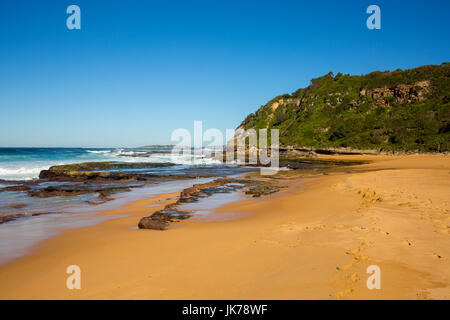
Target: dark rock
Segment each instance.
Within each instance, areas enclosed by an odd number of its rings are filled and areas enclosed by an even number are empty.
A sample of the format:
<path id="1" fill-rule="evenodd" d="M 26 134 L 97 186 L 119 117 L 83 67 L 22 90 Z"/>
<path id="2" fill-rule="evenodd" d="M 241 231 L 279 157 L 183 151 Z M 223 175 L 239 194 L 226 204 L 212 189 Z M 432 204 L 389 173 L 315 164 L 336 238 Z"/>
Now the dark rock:
<path id="1" fill-rule="evenodd" d="M 99 185 L 86 185 L 74 184 L 67 186 L 49 186 L 45 188 L 36 188 L 28 190 L 28 195 L 32 197 L 46 198 L 60 196 L 75 196 L 84 194 L 95 193 L 99 193 L 99 198 L 105 202 L 110 200 L 107 196 L 120 192 L 130 191 L 131 186 L 116 186 L 112 187 Z"/>
<path id="2" fill-rule="evenodd" d="M 56 214 L 58 213 L 52 212 L 38 212 L 36 213 L 22 213 L 6 215 L 0 216 L 0 224 L 1 224 L 12 221 L 22 218 L 38 216 L 43 215 Z"/>
<path id="3" fill-rule="evenodd" d="M 15 203 L 17 204 L 13 204 L 12 203 L 11 208 L 17 209 L 20 209 L 25 207 L 29 204 L 25 203 Z"/>
<path id="4" fill-rule="evenodd" d="M 138 227 L 141 229 L 165 230 L 169 227 L 169 223 L 178 221 L 186 219 L 190 217 L 190 214 L 191 213 L 177 210 L 171 210 L 165 209 L 156 212 L 150 216 L 142 218 L 139 222 Z"/>
<path id="5" fill-rule="evenodd" d="M 249 190 L 255 197 L 270 194 L 278 191 L 281 187 L 272 186 L 272 183 L 263 183 L 259 181 L 246 179 L 236 179 L 220 178 L 210 182 L 201 184 L 196 184 L 189 188 L 184 189 L 180 194 L 178 200 L 174 203 L 166 205 L 164 209 L 157 211 L 150 216 L 142 218 L 139 222 L 138 227 L 142 229 L 166 230 L 170 223 L 190 218 L 193 213 L 191 212 L 180 211 L 175 208 L 180 204 L 196 202 L 201 198 L 208 197 L 216 193 L 228 193 L 247 187 L 252 186 Z M 251 189 L 261 186 L 259 189 Z"/>
<path id="6" fill-rule="evenodd" d="M 8 186 L 1 189 L 0 188 L 0 192 L 7 191 L 26 191 L 30 190 L 30 187 L 26 185 L 17 185 L 13 186 Z"/>
<path id="7" fill-rule="evenodd" d="M 272 194 L 278 192 L 282 188 L 286 188 L 286 186 L 279 186 L 271 184 L 262 184 L 255 186 L 248 189 L 244 194 L 251 195 L 254 197 L 258 197 Z"/>
<path id="8" fill-rule="evenodd" d="M 139 229 L 145 229 L 162 230 L 166 230 L 168 226 L 169 223 L 165 220 L 159 219 L 154 219 L 151 217 L 145 217 L 140 220 L 138 225 Z"/>
<path id="9" fill-rule="evenodd" d="M 123 180 L 144 180 L 142 179 L 158 176 L 156 175 L 152 175 L 118 172 L 109 172 L 106 170 L 131 169 L 140 169 L 151 168 L 170 167 L 176 165 L 172 163 L 132 163 L 110 162 L 87 162 L 85 163 L 81 163 L 65 165 L 53 166 L 46 170 L 41 170 L 39 177 L 41 179 L 47 179 L 53 181 L 81 181 L 94 180 L 98 181 Z"/>

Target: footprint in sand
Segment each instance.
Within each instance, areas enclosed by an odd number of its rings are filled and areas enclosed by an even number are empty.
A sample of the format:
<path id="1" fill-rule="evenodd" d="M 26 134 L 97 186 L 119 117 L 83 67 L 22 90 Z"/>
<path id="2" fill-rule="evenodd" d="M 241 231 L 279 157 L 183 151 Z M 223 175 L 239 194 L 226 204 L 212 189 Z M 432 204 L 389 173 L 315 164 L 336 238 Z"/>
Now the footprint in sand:
<path id="1" fill-rule="evenodd" d="M 353 266 L 353 263 L 348 264 L 343 266 L 338 266 L 335 268 L 339 271 L 345 271 Z"/>
<path id="2" fill-rule="evenodd" d="M 381 202 L 382 200 L 382 199 L 381 195 L 378 195 L 374 190 L 366 189 L 364 190 L 359 190 L 358 193 L 365 202 L 370 204 L 373 203 Z"/>
<path id="3" fill-rule="evenodd" d="M 373 242 L 361 241 L 360 245 L 356 248 L 352 249 L 346 251 L 346 254 L 355 256 L 355 260 L 359 261 L 368 259 L 364 256 L 358 256 L 359 253 L 366 248 L 371 246 Z"/>
<path id="4" fill-rule="evenodd" d="M 355 248 L 347 251 L 346 254 L 353 255 L 354 255 L 358 254 L 361 250 L 359 247 L 357 248 Z"/>
<path id="5" fill-rule="evenodd" d="M 409 246 L 412 246 L 412 243 L 410 241 L 406 240 L 402 241 L 402 244 Z"/>
<path id="6" fill-rule="evenodd" d="M 441 259 L 444 258 L 440 255 L 436 253 L 433 253 L 432 256 L 437 259 Z"/>
<path id="7" fill-rule="evenodd" d="M 372 228 L 371 232 L 372 231 L 373 232 L 380 233 L 384 235 L 389 235 L 389 232 L 383 231 L 381 229 L 377 228 Z"/>
<path id="8" fill-rule="evenodd" d="M 405 202 L 407 203 L 402 203 L 398 204 L 398 206 L 403 207 L 410 207 L 413 205 L 409 202 Z"/>
<path id="9" fill-rule="evenodd" d="M 368 256 L 365 256 L 361 255 L 359 256 L 355 256 L 354 258 L 356 262 L 354 263 L 359 263 L 359 262 L 368 260 L 369 259 Z"/>
<path id="10" fill-rule="evenodd" d="M 353 273 L 350 278 L 351 281 L 353 282 L 357 282 L 362 279 L 358 276 L 358 275 L 357 273 Z"/>
<path id="11" fill-rule="evenodd" d="M 366 241 L 362 241 L 360 245 L 360 249 L 361 248 L 372 246 L 373 243 L 371 242 Z"/>
<path id="12" fill-rule="evenodd" d="M 339 292 L 335 294 L 335 298 L 339 299 L 343 298 L 347 295 L 352 293 L 355 290 L 351 289 L 346 289 L 344 290 Z"/>
<path id="13" fill-rule="evenodd" d="M 306 225 L 305 230 L 322 230 L 326 228 L 327 226 L 322 224 L 319 224 L 315 225 L 307 226 Z"/>
<path id="14" fill-rule="evenodd" d="M 361 226 L 355 226 L 353 227 L 349 230 L 356 232 L 356 231 L 360 231 L 365 229 L 365 227 Z"/>
<path id="15" fill-rule="evenodd" d="M 296 225 L 292 224 L 294 225 L 289 226 L 289 230 L 296 231 L 303 231 L 303 228 L 300 226 Z"/>

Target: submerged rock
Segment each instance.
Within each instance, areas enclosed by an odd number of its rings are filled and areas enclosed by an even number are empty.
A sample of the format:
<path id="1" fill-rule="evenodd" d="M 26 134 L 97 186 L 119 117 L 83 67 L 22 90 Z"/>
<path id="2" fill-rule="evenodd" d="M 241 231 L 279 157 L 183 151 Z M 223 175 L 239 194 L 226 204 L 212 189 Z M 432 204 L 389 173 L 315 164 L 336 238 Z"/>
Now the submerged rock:
<path id="1" fill-rule="evenodd" d="M 251 180 L 239 179 L 220 178 L 211 182 L 200 184 L 194 184 L 192 187 L 184 189 L 181 193 L 179 199 L 176 203 L 188 203 L 198 201 L 199 198 L 204 198 L 216 193 L 227 193 L 232 192 L 245 187 L 246 186 L 255 184 L 256 182 Z"/>
<path id="2" fill-rule="evenodd" d="M 37 212 L 33 213 L 21 213 L 6 215 L 0 215 L 0 224 L 1 224 L 19 219 L 20 218 L 32 217 L 44 215 L 57 214 L 56 212 Z"/>
<path id="3" fill-rule="evenodd" d="M 0 189 L 0 192 L 9 191 L 26 191 L 30 190 L 30 187 L 26 185 L 16 185 L 14 186 L 8 186 Z"/>
<path id="4" fill-rule="evenodd" d="M 199 199 L 208 197 L 216 193 L 230 193 L 245 188 L 249 188 L 246 193 L 258 197 L 274 193 L 284 187 L 275 186 L 273 183 L 247 179 L 238 179 L 220 178 L 210 182 L 201 184 L 196 184 L 191 187 L 184 189 L 180 194 L 178 200 L 174 203 L 166 205 L 164 209 L 157 211 L 151 215 L 140 220 L 138 226 L 141 229 L 166 230 L 171 223 L 186 219 L 192 216 L 193 212 L 180 211 L 176 209 L 177 206 L 184 203 L 190 203 L 198 201 Z"/>
<path id="5" fill-rule="evenodd" d="M 69 186 L 50 186 L 43 188 L 38 188 L 32 189 L 28 191 L 28 195 L 32 197 L 46 198 L 60 196 L 74 196 L 92 193 L 98 193 L 100 198 L 105 199 L 109 195 L 120 192 L 130 191 L 130 186 L 114 186 L 90 185 L 71 185 Z"/>

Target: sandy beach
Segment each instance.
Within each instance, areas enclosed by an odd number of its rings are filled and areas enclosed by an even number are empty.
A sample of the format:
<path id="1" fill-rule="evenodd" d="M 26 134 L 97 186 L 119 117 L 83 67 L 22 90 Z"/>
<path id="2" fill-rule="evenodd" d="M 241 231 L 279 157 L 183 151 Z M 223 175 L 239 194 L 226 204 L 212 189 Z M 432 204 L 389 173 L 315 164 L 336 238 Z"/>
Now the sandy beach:
<path id="1" fill-rule="evenodd" d="M 450 299 L 450 157 L 442 155 L 380 156 L 320 156 L 326 158 L 372 161 L 367 164 L 316 174 L 298 172 L 281 175 L 280 184 L 289 186 L 278 193 L 259 199 L 247 199 L 223 206 L 214 213 L 217 219 L 189 219 L 165 231 L 135 229 L 139 220 L 175 200 L 177 193 L 165 194 L 128 204 L 125 208 L 109 211 L 101 214 L 121 216 L 93 226 L 69 230 L 38 245 L 31 253 L 0 268 L 0 299 Z M 81 269 L 81 290 L 67 290 L 66 285 L 66 267 L 77 264 Z M 369 290 L 366 285 L 367 276 L 366 270 L 369 265 L 378 265 L 381 271 L 381 290 Z M 219 216 L 227 214 L 236 218 L 221 220 Z"/>

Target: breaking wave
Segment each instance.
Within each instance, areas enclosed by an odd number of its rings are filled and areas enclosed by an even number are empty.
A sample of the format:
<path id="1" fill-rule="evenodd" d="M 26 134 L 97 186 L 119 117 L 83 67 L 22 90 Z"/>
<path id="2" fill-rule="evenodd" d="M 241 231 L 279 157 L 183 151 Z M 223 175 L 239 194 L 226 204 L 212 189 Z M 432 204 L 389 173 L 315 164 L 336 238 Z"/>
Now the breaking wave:
<path id="1" fill-rule="evenodd" d="M 170 148 L 158 148 L 146 150 L 138 150 L 117 148 L 119 149 L 104 149 L 100 150 L 90 149 L 87 150 L 83 149 L 71 150 L 71 153 L 66 155 L 62 153 L 48 152 L 40 150 L 39 156 L 27 154 L 24 158 L 24 154 L 16 155 L 0 155 L 0 179 L 5 180 L 25 180 L 36 179 L 41 171 L 49 169 L 51 166 L 84 162 L 98 161 L 137 162 L 166 163 L 168 162 L 183 166 L 216 165 L 221 164 L 221 161 L 199 154 L 191 154 L 189 149 L 184 149 L 185 153 L 180 152 L 181 148 L 176 152 L 172 153 Z"/>

